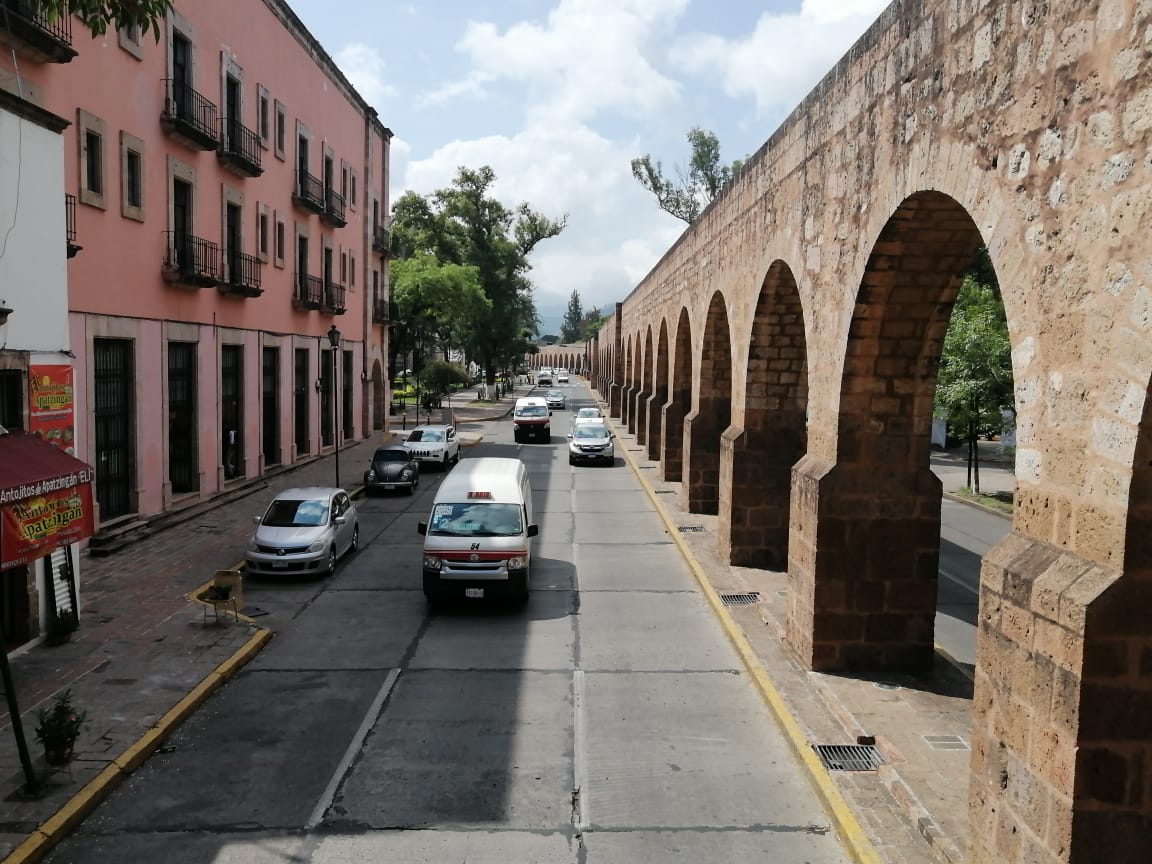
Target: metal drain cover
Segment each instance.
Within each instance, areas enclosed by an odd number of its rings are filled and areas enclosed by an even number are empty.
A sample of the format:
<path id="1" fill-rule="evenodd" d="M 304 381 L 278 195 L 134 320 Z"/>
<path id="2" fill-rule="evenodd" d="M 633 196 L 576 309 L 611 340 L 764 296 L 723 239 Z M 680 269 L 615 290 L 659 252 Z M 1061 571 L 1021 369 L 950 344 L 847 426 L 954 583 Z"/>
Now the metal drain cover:
<path id="1" fill-rule="evenodd" d="M 752 605 L 759 602 L 760 596 L 758 592 L 749 592 L 747 593 L 721 593 L 719 596 L 725 606 L 737 606 Z"/>
<path id="2" fill-rule="evenodd" d="M 704 526 L 694 525 L 683 525 L 678 527 L 679 532 L 684 533 L 698 533 L 705 531 Z"/>
<path id="3" fill-rule="evenodd" d="M 879 765 L 884 764 L 884 759 L 874 745 L 812 745 L 814 750 L 828 770 L 849 771 L 875 771 Z"/>

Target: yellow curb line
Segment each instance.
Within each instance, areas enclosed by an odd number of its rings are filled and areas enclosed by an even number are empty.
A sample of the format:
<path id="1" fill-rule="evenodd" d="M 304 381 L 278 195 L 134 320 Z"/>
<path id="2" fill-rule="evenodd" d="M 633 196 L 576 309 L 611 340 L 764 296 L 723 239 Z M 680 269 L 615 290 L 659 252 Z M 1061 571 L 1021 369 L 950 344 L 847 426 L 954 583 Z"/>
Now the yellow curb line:
<path id="1" fill-rule="evenodd" d="M 662 519 L 670 535 L 688 564 L 714 612 L 719 619 L 729 639 L 741 657 L 746 669 L 756 682 L 762 697 L 785 734 L 794 754 L 807 770 L 808 780 L 835 824 L 842 843 L 856 864 L 882 864 L 882 861 L 855 815 L 815 754 L 741 629 L 731 616 L 708 580 L 706 574 L 628 451 L 626 447 L 622 449 L 626 460 Z M 606 419 L 612 429 L 616 428 Z"/>
<path id="2" fill-rule="evenodd" d="M 260 629 L 238 650 L 209 674 L 189 693 L 159 719 L 156 723 L 66 802 L 55 814 L 44 821 L 3 860 L 2 864 L 36 864 L 101 803 L 119 784 L 151 755 L 176 727 L 210 695 L 256 655 L 272 637 L 272 631 Z"/>

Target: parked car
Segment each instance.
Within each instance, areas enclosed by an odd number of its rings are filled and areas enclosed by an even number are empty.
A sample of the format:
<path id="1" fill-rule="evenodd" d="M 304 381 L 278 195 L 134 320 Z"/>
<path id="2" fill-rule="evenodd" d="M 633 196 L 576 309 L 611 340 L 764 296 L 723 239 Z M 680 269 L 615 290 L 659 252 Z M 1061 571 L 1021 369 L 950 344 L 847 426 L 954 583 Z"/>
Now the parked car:
<path id="1" fill-rule="evenodd" d="M 614 453 L 613 436 L 602 421 L 598 422 L 589 420 L 573 427 L 572 431 L 569 435 L 569 464 L 573 465 L 583 462 L 603 462 L 607 464 L 614 464 Z"/>
<path id="2" fill-rule="evenodd" d="M 566 403 L 564 393 L 558 390 L 549 390 L 546 394 L 545 398 L 549 409 L 555 408 L 564 409 Z"/>
<path id="3" fill-rule="evenodd" d="M 359 542 L 358 516 L 354 504 L 345 490 L 335 487 L 302 487 L 283 490 L 275 496 L 263 516 L 253 517 L 258 526 L 250 539 L 245 557 L 245 570 L 249 575 L 292 575 L 333 574 L 340 558 L 356 550 Z"/>
<path id="4" fill-rule="evenodd" d="M 443 424 L 426 424 L 412 429 L 402 446 L 417 460 L 436 464 L 445 469 L 459 461 L 460 447 L 455 427 Z"/>
<path id="5" fill-rule="evenodd" d="M 364 483 L 366 495 L 377 489 L 385 490 L 404 489 L 411 495 L 419 484 L 420 470 L 420 462 L 402 445 L 390 445 L 377 449 L 373 455 L 370 465 L 364 476 Z"/>

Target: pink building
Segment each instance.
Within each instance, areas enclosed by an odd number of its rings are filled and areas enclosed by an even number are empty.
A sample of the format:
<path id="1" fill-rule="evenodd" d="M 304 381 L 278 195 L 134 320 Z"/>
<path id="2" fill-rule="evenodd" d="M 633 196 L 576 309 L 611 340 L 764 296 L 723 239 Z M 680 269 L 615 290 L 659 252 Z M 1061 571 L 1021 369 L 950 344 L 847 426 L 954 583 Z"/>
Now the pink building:
<path id="1" fill-rule="evenodd" d="M 72 122 L 63 133 L 64 190 L 77 198 L 74 241 L 82 250 L 68 262 L 68 316 L 75 377 L 78 456 L 95 468 L 96 530 L 93 547 L 143 522 L 206 500 L 246 481 L 331 451 L 337 440 L 361 439 L 383 427 L 389 393 L 386 366 L 389 131 L 286 4 L 277 0 L 178 0 L 157 41 L 151 34 L 112 32 L 95 39 L 75 21 L 39 22 L 57 44 L 37 47 L 8 20 L 7 41 L 18 44 L 18 70 L 9 52 L 0 52 L 0 88 L 20 87 L 26 99 Z M 331 347 L 332 327 L 339 328 L 339 348 Z"/>

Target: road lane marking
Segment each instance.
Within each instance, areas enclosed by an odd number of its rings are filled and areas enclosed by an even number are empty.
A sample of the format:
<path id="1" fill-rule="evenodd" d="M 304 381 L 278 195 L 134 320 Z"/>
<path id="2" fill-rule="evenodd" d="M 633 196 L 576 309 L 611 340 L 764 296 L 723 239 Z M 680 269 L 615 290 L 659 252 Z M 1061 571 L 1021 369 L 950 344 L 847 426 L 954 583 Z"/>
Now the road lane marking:
<path id="1" fill-rule="evenodd" d="M 360 751 L 364 740 L 376 721 L 384 703 L 397 681 L 400 669 L 392 669 L 378 692 L 351 741 L 325 790 L 304 827 L 308 830 L 317 828 L 334 799 L 340 785 L 352 762 Z"/>
<path id="2" fill-rule="evenodd" d="M 585 712 L 585 673 L 581 670 L 574 670 L 573 675 L 573 700 L 574 778 L 573 791 L 574 805 L 573 809 L 574 825 L 578 836 L 590 829 L 587 757 L 586 723 Z"/>
<path id="3" fill-rule="evenodd" d="M 938 569 L 939 574 L 978 597 L 979 593 L 978 587 L 974 587 L 959 577 L 949 572 L 941 566 Z"/>

